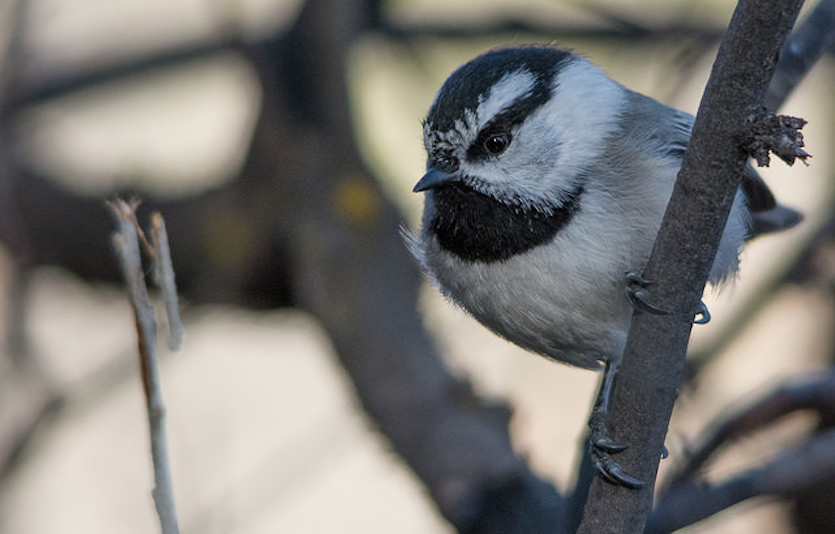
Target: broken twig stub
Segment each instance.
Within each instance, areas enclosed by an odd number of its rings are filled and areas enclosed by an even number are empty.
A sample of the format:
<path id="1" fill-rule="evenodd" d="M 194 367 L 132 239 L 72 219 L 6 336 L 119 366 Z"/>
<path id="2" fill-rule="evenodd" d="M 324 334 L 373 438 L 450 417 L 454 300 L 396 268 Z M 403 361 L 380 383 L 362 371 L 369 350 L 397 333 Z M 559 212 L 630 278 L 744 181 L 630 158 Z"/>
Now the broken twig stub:
<path id="1" fill-rule="evenodd" d="M 769 166 L 770 160 L 770 152 L 789 165 L 793 165 L 797 158 L 806 163 L 807 158 L 812 156 L 803 150 L 804 144 L 803 136 L 800 130 L 808 122 L 802 118 L 783 115 L 776 115 L 768 111 L 763 106 L 750 120 L 749 138 L 742 145 L 743 149 L 753 158 L 757 161 L 758 166 Z"/>

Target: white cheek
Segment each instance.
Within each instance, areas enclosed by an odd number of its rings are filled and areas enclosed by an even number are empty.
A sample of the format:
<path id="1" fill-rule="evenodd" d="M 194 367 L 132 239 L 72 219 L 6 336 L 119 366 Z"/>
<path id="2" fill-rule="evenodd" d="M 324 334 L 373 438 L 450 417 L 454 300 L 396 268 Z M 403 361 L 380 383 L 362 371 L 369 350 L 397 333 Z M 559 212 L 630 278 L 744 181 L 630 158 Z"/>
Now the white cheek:
<path id="1" fill-rule="evenodd" d="M 618 118 L 626 102 L 626 94 L 621 86 L 609 78 L 598 68 L 583 60 L 572 63 L 560 72 L 557 78 L 555 92 L 552 98 L 539 112 L 547 116 L 547 122 L 561 128 L 560 143 L 560 152 L 556 165 L 563 174 L 577 174 L 589 160 L 599 157 L 605 147 L 606 138 L 614 131 L 618 124 Z"/>
<path id="2" fill-rule="evenodd" d="M 515 135 L 506 153 L 496 159 L 466 164 L 465 173 L 479 177 L 483 184 L 497 196 L 512 199 L 527 205 L 552 206 L 561 202 L 560 193 L 567 189 L 574 189 L 573 175 L 567 176 L 555 172 L 560 156 L 562 143 L 558 136 L 558 131 L 543 121 L 534 120 L 526 123 L 525 128 Z"/>

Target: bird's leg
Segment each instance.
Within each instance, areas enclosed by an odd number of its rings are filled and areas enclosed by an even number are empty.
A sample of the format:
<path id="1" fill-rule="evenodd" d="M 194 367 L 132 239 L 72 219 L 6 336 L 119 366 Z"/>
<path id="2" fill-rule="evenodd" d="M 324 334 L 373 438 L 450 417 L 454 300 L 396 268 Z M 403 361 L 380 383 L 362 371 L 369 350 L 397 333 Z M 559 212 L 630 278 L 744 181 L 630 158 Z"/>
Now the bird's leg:
<path id="1" fill-rule="evenodd" d="M 615 443 L 607 434 L 605 422 L 608 415 L 614 390 L 616 376 L 619 368 L 620 358 L 606 362 L 600 389 L 589 420 L 589 443 L 591 460 L 598 474 L 609 483 L 632 489 L 640 489 L 645 483 L 625 473 L 620 465 L 612 459 L 612 455 L 622 452 L 628 448 L 626 445 Z"/>
<path id="2" fill-rule="evenodd" d="M 630 303 L 634 309 L 647 312 L 654 315 L 670 315 L 669 311 L 659 308 L 650 302 L 647 292 L 647 288 L 651 283 L 643 279 L 641 275 L 633 271 L 630 271 L 625 274 L 626 282 L 626 292 Z M 699 317 L 693 319 L 693 324 L 705 324 L 709 322 L 711 318 L 710 314 L 704 302 L 700 300 L 698 308 L 695 315 Z"/>

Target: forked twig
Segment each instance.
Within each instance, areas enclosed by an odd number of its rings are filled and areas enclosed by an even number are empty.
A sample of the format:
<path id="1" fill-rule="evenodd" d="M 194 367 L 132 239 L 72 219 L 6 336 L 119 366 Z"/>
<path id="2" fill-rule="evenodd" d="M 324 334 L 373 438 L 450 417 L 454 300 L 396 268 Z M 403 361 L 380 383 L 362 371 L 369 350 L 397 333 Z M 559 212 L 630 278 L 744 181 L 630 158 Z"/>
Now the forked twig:
<path id="1" fill-rule="evenodd" d="M 151 239 L 152 255 L 155 264 L 154 275 L 156 284 L 160 288 L 165 305 L 168 322 L 168 346 L 170 350 L 177 351 L 181 347 L 185 333 L 184 327 L 181 318 L 172 262 L 164 220 L 160 213 L 154 212 L 151 216 Z"/>
<path id="2" fill-rule="evenodd" d="M 689 452 L 688 460 L 681 465 L 666 485 L 670 487 L 690 483 L 697 477 L 700 470 L 719 449 L 740 436 L 747 436 L 754 432 L 763 428 L 786 415 L 797 411 L 808 410 L 825 416 L 835 414 L 835 369 L 824 372 L 815 372 L 787 383 L 724 419 L 715 423 L 711 429 L 705 431 L 705 435 L 700 445 Z"/>
<path id="3" fill-rule="evenodd" d="M 135 214 L 139 201 L 128 202 L 118 199 L 107 203 L 119 228 L 112 239 L 115 252 L 126 284 L 136 323 L 142 382 L 145 394 L 150 431 L 151 451 L 154 470 L 154 487 L 152 493 L 163 534 L 179 534 L 168 455 L 165 421 L 165 408 L 162 396 L 155 348 L 157 327 L 144 278 L 140 252 L 140 241 L 150 248 L 149 253 L 153 258 L 167 257 L 168 267 L 160 267 L 164 272 L 167 268 L 173 285 L 173 274 L 170 270 L 170 256 L 167 250 L 167 239 L 161 219 L 153 227 L 153 244 L 148 244 L 138 225 Z M 175 315 L 179 321 L 178 311 Z M 159 249 L 153 248 L 162 245 Z"/>

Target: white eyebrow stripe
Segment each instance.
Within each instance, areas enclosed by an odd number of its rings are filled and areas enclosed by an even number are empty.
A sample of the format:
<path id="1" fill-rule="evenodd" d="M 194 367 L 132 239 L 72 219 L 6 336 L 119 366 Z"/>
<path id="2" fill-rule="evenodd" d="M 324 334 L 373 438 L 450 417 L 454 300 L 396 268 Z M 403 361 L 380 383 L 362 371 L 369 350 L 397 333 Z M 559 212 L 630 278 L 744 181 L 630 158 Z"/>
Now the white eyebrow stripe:
<path id="1" fill-rule="evenodd" d="M 509 73 L 502 77 L 491 89 L 486 98 L 479 100 L 479 104 L 476 110 L 477 124 L 478 131 L 497 115 L 520 98 L 531 94 L 536 83 L 536 78 L 532 73 L 524 69 L 520 69 Z"/>

